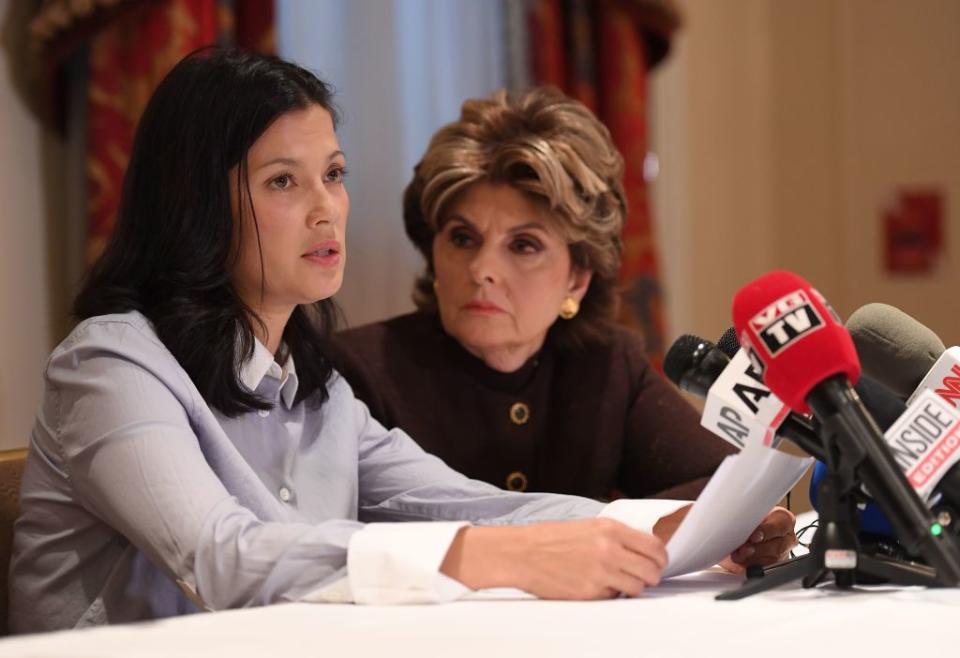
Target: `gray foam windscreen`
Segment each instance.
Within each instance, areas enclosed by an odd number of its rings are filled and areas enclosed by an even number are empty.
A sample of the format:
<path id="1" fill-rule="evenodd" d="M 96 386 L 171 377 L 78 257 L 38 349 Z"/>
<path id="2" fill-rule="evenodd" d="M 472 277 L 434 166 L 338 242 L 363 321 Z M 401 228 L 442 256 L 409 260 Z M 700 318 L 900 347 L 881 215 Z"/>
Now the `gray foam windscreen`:
<path id="1" fill-rule="evenodd" d="M 855 344 L 864 374 L 880 382 L 904 398 L 909 397 L 937 359 L 946 349 L 939 337 L 927 327 L 895 307 L 880 303 L 871 303 L 860 308 L 851 315 L 846 324 Z"/>

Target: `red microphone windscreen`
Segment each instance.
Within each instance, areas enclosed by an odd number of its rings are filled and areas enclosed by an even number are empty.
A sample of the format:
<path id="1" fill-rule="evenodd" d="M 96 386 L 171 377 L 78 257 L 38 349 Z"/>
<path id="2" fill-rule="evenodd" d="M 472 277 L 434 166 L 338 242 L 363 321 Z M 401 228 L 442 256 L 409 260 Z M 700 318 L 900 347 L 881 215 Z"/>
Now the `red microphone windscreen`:
<path id="1" fill-rule="evenodd" d="M 835 374 L 845 374 L 852 385 L 859 379 L 860 365 L 851 337 L 830 305 L 806 280 L 790 272 L 780 271 L 766 274 L 744 287 L 736 294 L 733 304 L 733 319 L 742 346 L 750 353 L 755 366 L 763 371 L 763 378 L 770 390 L 797 413 L 811 413 L 805 399 L 816 385 Z"/>

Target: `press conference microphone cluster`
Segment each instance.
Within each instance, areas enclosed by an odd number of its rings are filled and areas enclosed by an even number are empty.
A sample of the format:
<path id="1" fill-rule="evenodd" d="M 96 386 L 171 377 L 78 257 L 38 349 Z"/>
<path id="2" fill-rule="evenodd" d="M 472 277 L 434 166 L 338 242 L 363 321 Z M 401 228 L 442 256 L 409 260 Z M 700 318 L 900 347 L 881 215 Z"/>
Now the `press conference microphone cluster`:
<path id="1" fill-rule="evenodd" d="M 883 384 L 867 376 L 861 376 L 854 388 L 868 411 L 884 434 L 889 444 L 897 429 L 888 432 L 897 422 L 910 417 L 907 406 L 903 399 Z M 886 343 L 892 332 L 902 339 L 894 340 L 892 344 L 901 345 L 907 342 L 918 345 L 928 342 L 928 336 L 922 336 L 920 340 L 909 340 L 909 336 L 904 336 L 907 323 L 920 324 L 894 308 L 876 303 L 873 307 L 884 307 L 882 311 L 862 314 L 855 313 L 847 324 L 849 330 L 851 322 L 862 321 L 864 329 L 881 342 Z M 890 539 L 896 540 L 895 532 L 884 514 L 867 496 L 862 509 L 858 509 L 858 520 L 862 539 L 869 541 L 876 548 L 896 552 L 896 545 L 888 543 Z M 960 465 L 956 465 L 944 476 L 941 471 L 933 475 L 931 487 L 937 485 L 937 493 L 950 508 L 938 504 L 934 509 L 941 524 L 957 533 L 959 524 L 952 524 L 953 517 L 960 519 L 956 513 L 960 508 Z M 827 473 L 822 447 L 817 443 L 817 451 L 809 450 L 809 437 L 806 443 L 792 441 L 817 459 L 810 485 L 810 499 L 815 509 L 819 509 L 818 487 Z M 735 329 L 731 327 L 717 340 L 717 347 L 730 357 L 740 349 Z M 899 325 L 899 330 L 895 332 L 887 331 L 891 325 Z M 796 417 L 814 432 L 813 427 L 801 417 Z M 855 345 L 859 348 L 856 333 L 851 332 Z M 889 317 L 892 312 L 905 318 Z M 922 330 L 931 336 L 929 330 L 921 326 Z M 866 365 L 861 354 L 861 360 L 866 371 Z"/>
<path id="2" fill-rule="evenodd" d="M 788 440 L 818 459 L 811 484 L 810 501 L 819 509 L 817 489 L 827 472 L 823 449 L 813 424 L 805 418 L 792 413 L 784 416 L 777 413 L 784 405 L 765 386 L 741 350 L 732 326 L 714 344 L 700 337 L 685 335 L 676 340 L 667 355 L 664 365 L 667 376 L 682 389 L 708 400 L 702 419 L 702 426 L 741 449 L 749 442 L 762 442 L 771 435 Z M 903 377 L 904 372 L 914 374 L 902 384 L 911 391 L 917 380 L 928 381 L 938 370 L 938 366 L 926 371 L 935 361 L 947 374 L 947 385 L 957 378 L 952 373 L 960 369 L 956 360 L 944 365 L 937 355 L 945 349 L 934 333 L 896 308 L 882 304 L 871 304 L 856 311 L 847 323 L 865 370 L 869 368 L 887 381 L 894 376 Z M 901 444 L 917 440 L 910 433 L 917 431 L 915 425 L 926 425 L 927 446 L 950 426 L 942 422 L 935 425 L 938 415 L 928 402 L 908 409 L 902 398 L 881 383 L 863 375 L 855 386 L 855 390 L 882 431 L 902 470 L 909 472 L 918 461 L 916 453 Z M 960 523 L 950 525 L 953 518 L 960 518 L 960 464 L 941 464 L 935 469 L 928 461 L 924 479 L 911 481 L 926 499 L 935 488 L 933 498 L 938 520 L 956 533 Z M 890 523 L 873 502 L 859 512 L 860 527 L 867 537 L 896 537 Z M 956 396 L 955 391 L 938 380 L 940 396 Z M 922 384 L 912 395 L 916 398 L 923 388 Z M 776 445 L 776 438 L 767 445 Z"/>
<path id="3" fill-rule="evenodd" d="M 744 350 L 770 390 L 796 413 L 814 415 L 821 425 L 820 438 L 827 461 L 836 472 L 831 483 L 850 483 L 854 473 L 885 512 L 907 552 L 923 556 L 935 568 L 939 583 L 960 585 L 960 552 L 950 535 L 945 534 L 898 465 L 873 417 L 868 413 L 852 386 L 860 377 L 860 363 L 851 337 L 822 295 L 800 277 L 788 272 L 775 272 L 761 277 L 738 292 L 733 305 L 734 322 Z M 832 494 L 848 500 L 850 491 L 839 491 Z M 882 570 L 889 567 L 873 561 L 873 567 Z"/>

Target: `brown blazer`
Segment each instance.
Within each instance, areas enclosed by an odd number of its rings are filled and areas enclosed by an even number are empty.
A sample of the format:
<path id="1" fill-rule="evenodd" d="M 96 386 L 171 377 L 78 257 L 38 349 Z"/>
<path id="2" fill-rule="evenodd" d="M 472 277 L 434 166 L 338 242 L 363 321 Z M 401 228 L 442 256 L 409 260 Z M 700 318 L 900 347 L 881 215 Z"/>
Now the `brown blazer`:
<path id="1" fill-rule="evenodd" d="M 543 350 L 513 374 L 493 371 L 444 333 L 436 315 L 416 313 L 336 334 L 330 358 L 374 416 L 388 427 L 401 427 L 424 448 L 464 474 L 507 489 L 574 494 L 605 500 L 619 496 L 694 499 L 723 458 L 733 451 L 726 442 L 702 429 L 696 411 L 650 366 L 643 353 L 641 337 L 625 328 L 613 328 L 610 342 L 572 355 L 557 352 L 548 338 Z"/>

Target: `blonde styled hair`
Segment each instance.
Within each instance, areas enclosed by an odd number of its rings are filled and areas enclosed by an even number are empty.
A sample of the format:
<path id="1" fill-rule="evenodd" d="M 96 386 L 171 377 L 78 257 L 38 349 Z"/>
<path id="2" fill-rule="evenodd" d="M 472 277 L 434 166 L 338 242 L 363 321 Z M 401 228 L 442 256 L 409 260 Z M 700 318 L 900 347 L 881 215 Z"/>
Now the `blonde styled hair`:
<path id="1" fill-rule="evenodd" d="M 521 93 L 497 92 L 487 99 L 470 99 L 463 104 L 460 119 L 440 129 L 433 137 L 404 194 L 404 221 L 407 234 L 428 262 L 425 273 L 415 283 L 414 301 L 421 310 L 436 311 L 431 243 L 445 221 L 444 215 L 465 189 L 478 182 L 507 184 L 549 208 L 569 246 L 573 267 L 594 272 L 576 318 L 554 324 L 552 331 L 561 347 L 574 347 L 603 338 L 615 314 L 618 299 L 617 284 L 621 250 L 620 234 L 626 213 L 626 202 L 622 181 L 625 165 L 605 126 L 581 103 L 552 88 L 537 88 Z"/>

